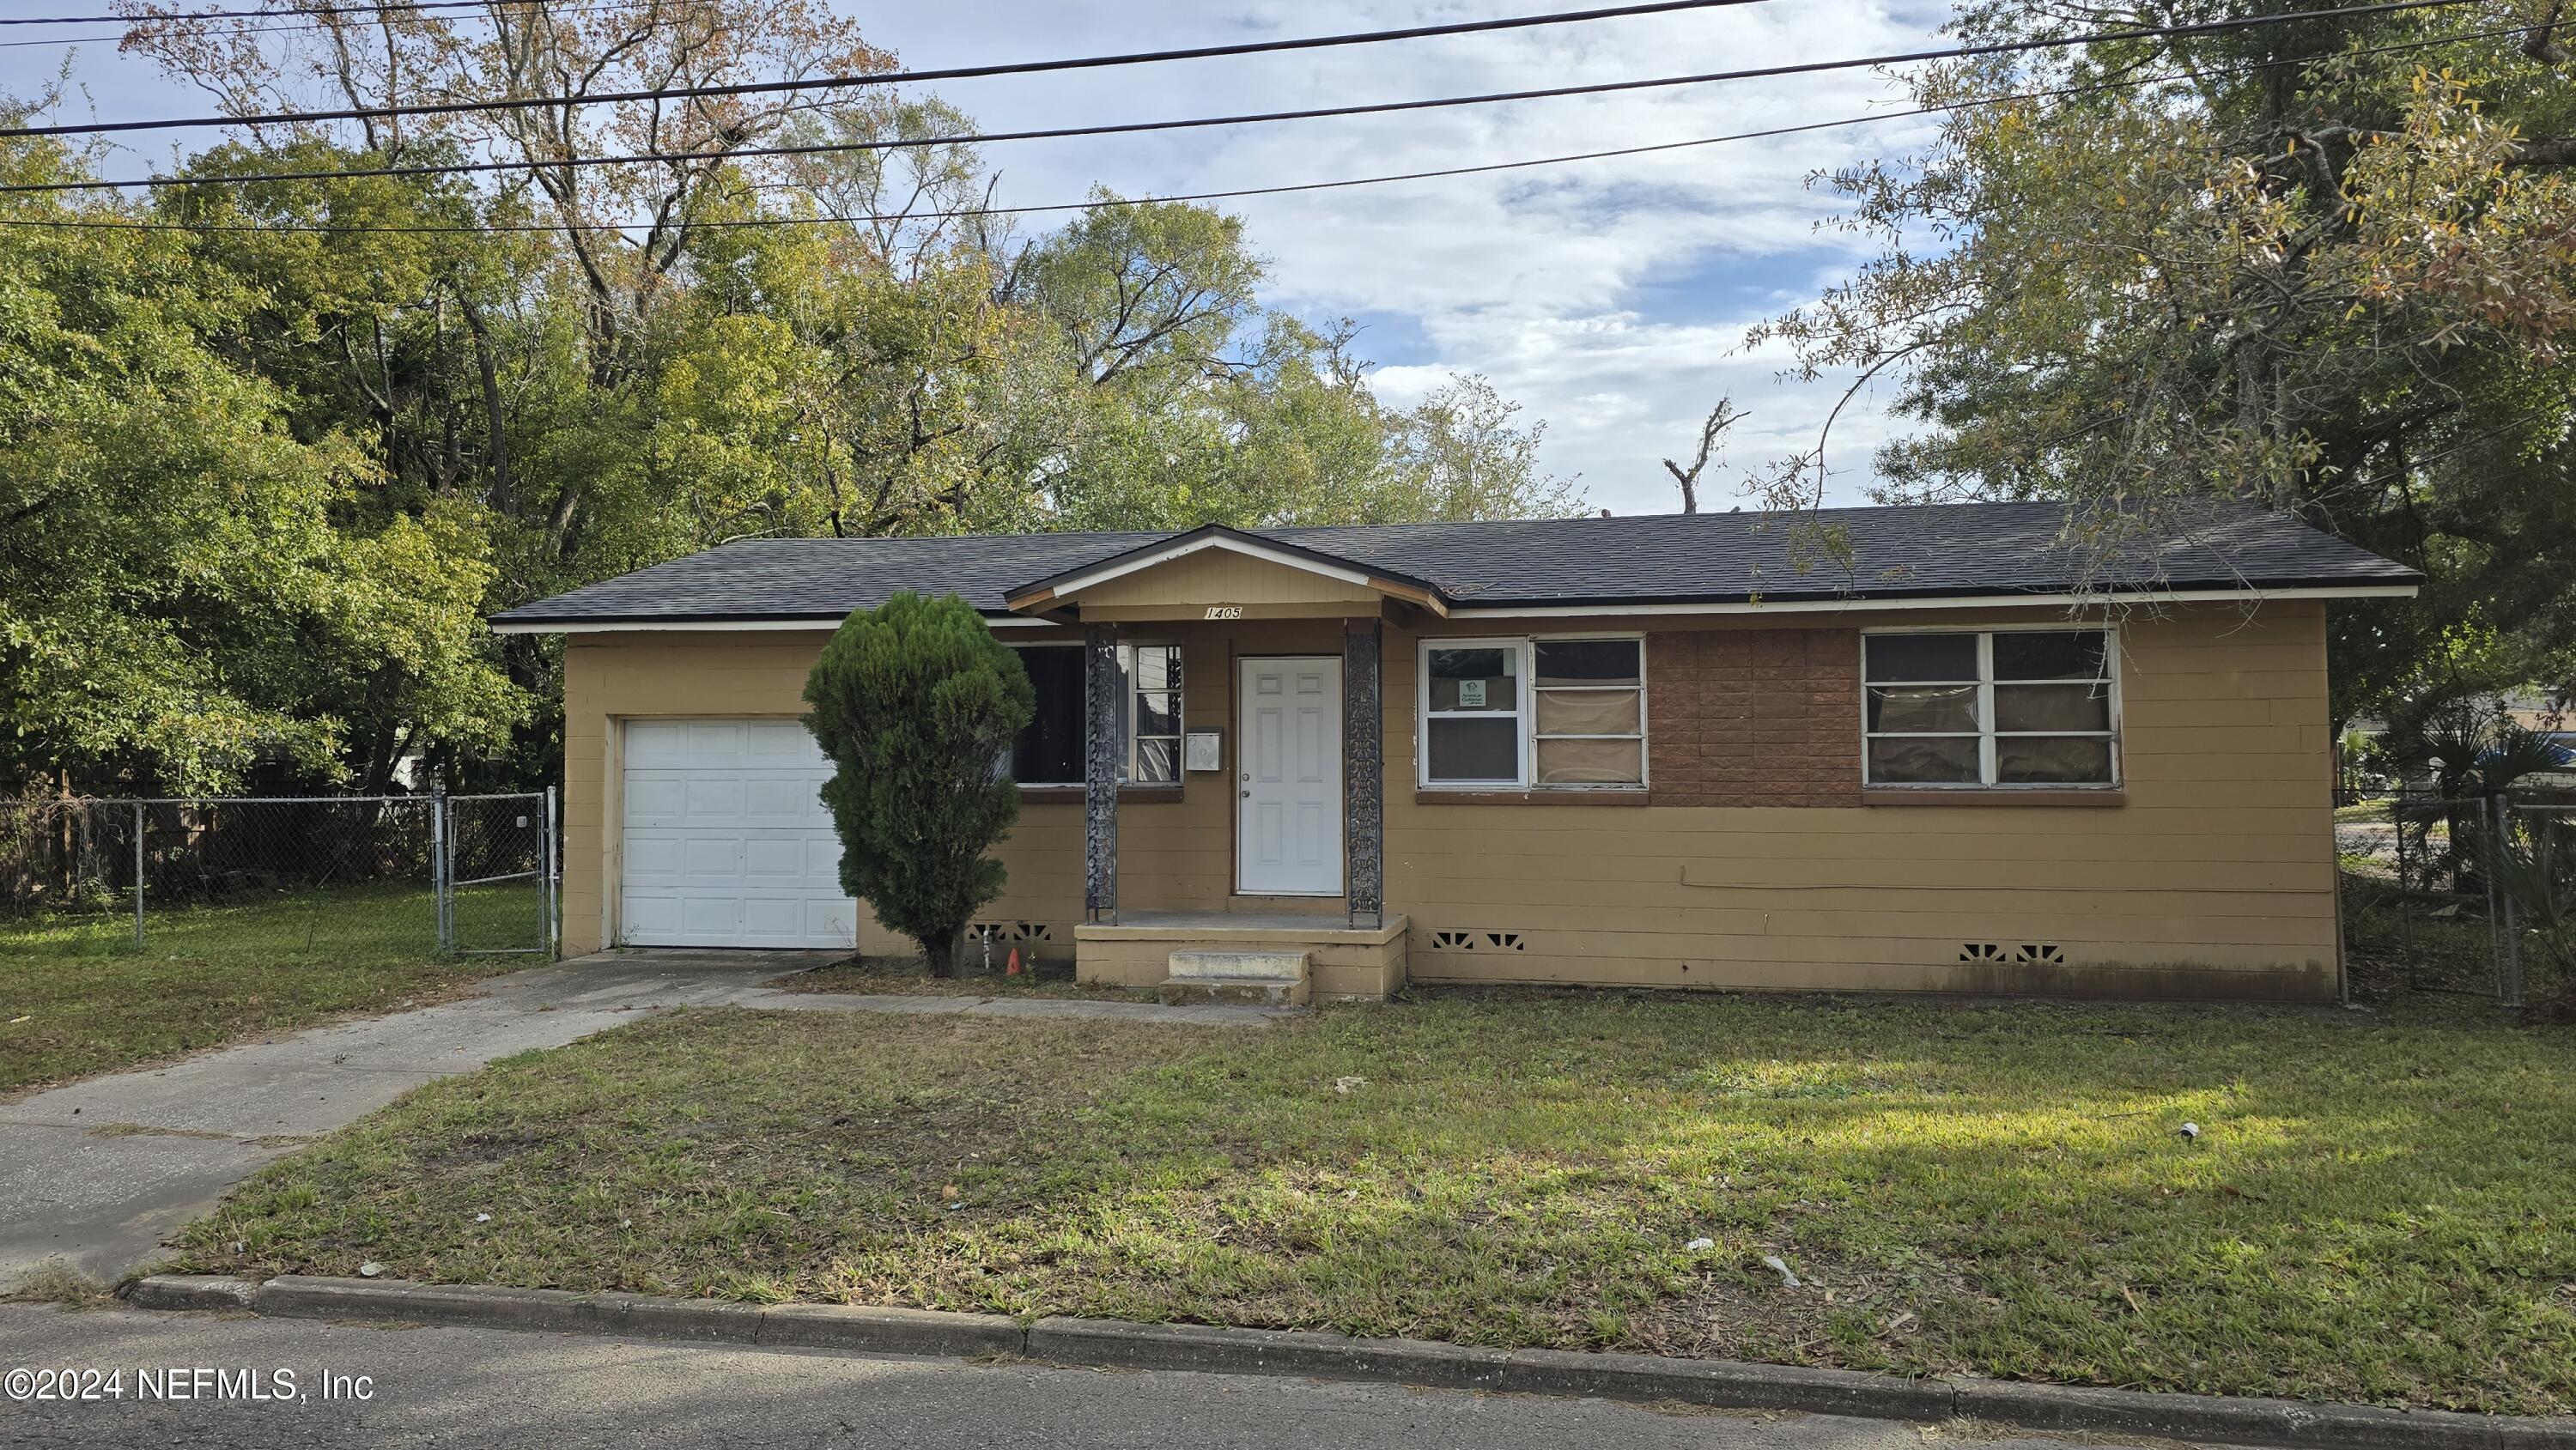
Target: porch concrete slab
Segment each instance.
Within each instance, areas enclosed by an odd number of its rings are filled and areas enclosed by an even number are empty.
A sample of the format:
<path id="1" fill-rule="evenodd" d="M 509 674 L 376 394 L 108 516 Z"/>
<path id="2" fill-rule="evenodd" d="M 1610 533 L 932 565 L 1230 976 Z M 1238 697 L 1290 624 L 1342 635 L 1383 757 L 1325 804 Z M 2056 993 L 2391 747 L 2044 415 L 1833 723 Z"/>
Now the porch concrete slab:
<path id="1" fill-rule="evenodd" d="M 1351 926 L 1343 913 L 1180 911 L 1124 911 L 1116 923 L 1085 923 L 1075 926 L 1076 940 L 1171 940 L 1248 942 L 1341 941 L 1381 943 L 1402 935 L 1409 926 L 1403 913 L 1386 913 L 1380 926 Z"/>

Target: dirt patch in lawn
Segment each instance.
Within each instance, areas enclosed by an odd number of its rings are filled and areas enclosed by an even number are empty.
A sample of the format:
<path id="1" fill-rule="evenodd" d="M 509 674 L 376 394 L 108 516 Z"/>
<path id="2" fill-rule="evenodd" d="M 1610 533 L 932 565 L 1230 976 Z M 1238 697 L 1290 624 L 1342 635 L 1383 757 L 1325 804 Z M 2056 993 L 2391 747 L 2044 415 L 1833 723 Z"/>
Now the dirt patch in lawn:
<path id="1" fill-rule="evenodd" d="M 983 972 L 978 960 L 965 976 L 932 978 L 922 957 L 869 955 L 777 977 L 764 985 L 784 991 L 861 994 L 963 996 L 994 999 L 1028 997 L 1134 1001 L 1154 1001 L 1153 992 L 1077 981 L 1071 963 L 1029 964 L 1019 976 Z"/>

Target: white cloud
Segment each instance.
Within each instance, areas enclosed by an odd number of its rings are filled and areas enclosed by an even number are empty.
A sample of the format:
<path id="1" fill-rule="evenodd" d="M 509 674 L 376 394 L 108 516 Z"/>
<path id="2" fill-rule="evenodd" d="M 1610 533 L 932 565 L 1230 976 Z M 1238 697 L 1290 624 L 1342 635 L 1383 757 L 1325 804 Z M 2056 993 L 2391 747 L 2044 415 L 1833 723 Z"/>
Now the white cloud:
<path id="1" fill-rule="evenodd" d="M 1672 508 L 1678 498 L 1656 459 L 1685 447 L 1720 392 L 1753 415 L 1731 438 L 1730 472 L 1809 447 L 1843 383 L 1781 384 L 1782 356 L 1738 351 L 1746 325 L 1800 299 L 1859 260 L 1848 238 L 1815 230 L 1832 202 L 1806 184 L 1811 172 L 1854 163 L 1924 135 L 1917 119 L 1521 171 L 1230 201 L 1272 263 L 1275 298 L 1309 315 L 1399 319 L 1420 341 L 1376 378 L 1390 402 L 1411 401 L 1454 371 L 1483 373 L 1550 425 L 1545 461 L 1554 472 L 1581 475 L 1595 503 L 1627 513 Z M 1945 11 L 1838 3 L 1758 5 L 1477 36 L 948 88 L 947 96 L 990 125 L 1282 109 L 1662 76 L 1921 47 Z M 1867 70 L 1359 118 L 994 149 L 1008 201 L 1064 200 L 1096 180 L 1127 194 L 1192 192 L 1418 170 L 1720 135 L 1890 109 L 1891 84 Z M 1499 11 L 1482 6 L 1375 3 L 1209 7 L 1168 1 L 1031 8 L 1008 54 L 1063 54 L 1430 23 Z M 875 21 L 877 36 L 917 66 L 991 53 L 989 21 L 928 8 Z M 1890 428 L 1864 399 L 1835 428 L 1837 500 L 1857 499 L 1870 449 Z"/>

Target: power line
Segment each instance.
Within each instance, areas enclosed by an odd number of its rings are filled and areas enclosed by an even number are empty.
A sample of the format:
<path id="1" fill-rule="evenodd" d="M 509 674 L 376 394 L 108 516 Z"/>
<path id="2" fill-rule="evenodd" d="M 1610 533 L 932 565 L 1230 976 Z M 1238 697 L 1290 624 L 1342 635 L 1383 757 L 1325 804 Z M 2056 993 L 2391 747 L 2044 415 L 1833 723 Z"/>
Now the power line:
<path id="1" fill-rule="evenodd" d="M 1880 56 L 1749 70 L 1433 98 L 1204 117 L 995 132 L 966 132 L 917 137 L 735 148 L 727 151 L 670 151 L 506 161 L 441 163 L 349 169 L 321 169 L 214 176 L 68 181 L 0 185 L 0 194 L 112 190 L 159 186 L 254 184 L 268 182 L 481 174 L 637 164 L 657 164 L 891 151 L 942 146 L 1151 133 L 1404 112 L 1671 87 L 1894 63 L 1902 58 Z"/>
<path id="2" fill-rule="evenodd" d="M 1760 3 L 1756 0 L 1652 0 L 1648 3 L 1519 17 L 1256 42 L 1045 61 L 655 89 L 580 96 L 548 96 L 240 116 L 222 116 L 0 129 L 0 138 L 150 130 L 377 119 L 543 108 L 576 104 L 607 104 L 784 93 L 1066 71 L 1168 61 L 1242 56 L 1510 30 Z M 2464 3 L 2468 0 L 2414 0 L 2418 3 Z"/>
<path id="3" fill-rule="evenodd" d="M 104 23 L 140 24 L 162 22 L 191 22 L 221 19 L 258 19 L 480 8 L 486 0 L 390 0 L 386 3 L 290 7 L 279 9 L 233 10 L 176 13 L 98 14 L 74 16 L 0 18 L 0 26 L 25 26 Z M 507 3 L 540 4 L 543 0 L 503 0 Z"/>
<path id="4" fill-rule="evenodd" d="M 2047 100 L 2263 70 L 2278 62 L 2249 61 L 2237 65 L 2141 76 L 1973 98 L 1953 102 L 1692 139 L 1533 158 L 1335 180 L 1102 201 L 952 209 L 892 214 L 849 214 L 692 220 L 690 226 L 712 229 L 770 226 L 894 223 L 1096 211 L 1144 204 L 1227 200 L 1456 177 L 1652 154 L 1955 112 L 2024 101 Z M 388 234 L 512 234 L 568 231 L 625 232 L 641 223 L 575 222 L 373 226 L 318 223 L 243 224 L 0 217 L 0 227 L 347 235 Z M 2406 52 L 2522 32 L 2517 26 L 2451 34 L 2419 41 L 2353 49 L 2314 59 Z"/>
<path id="5" fill-rule="evenodd" d="M 0 48 L 19 48 L 61 46 L 124 40 L 128 31 L 113 33 L 0 41 Z M 323 24 L 240 26 L 234 33 L 264 35 L 309 32 L 332 28 Z M 170 16 L 99 17 L 100 22 L 121 21 L 131 26 L 147 23 L 208 18 L 202 15 L 174 15 Z M 545 4 L 546 13 L 551 16 L 591 12 L 614 7 L 605 3 L 571 4 Z M 256 12 L 262 16 L 327 13 L 308 10 Z M 72 23 L 68 18 L 55 22 L 23 21 L 15 23 Z M 545 0 L 530 0 L 531 4 Z"/>
<path id="6" fill-rule="evenodd" d="M 565 106 L 726 97 L 1058 72 L 1171 61 L 1249 55 L 1560 24 L 1577 21 L 1755 3 L 1759 0 L 1664 0 L 1660 3 L 1548 15 L 1284 40 L 1042 61 L 622 92 L 295 112 L 0 129 L 0 139 L 149 130 L 398 118 Z M 1801 63 L 1647 81 L 1508 93 L 1505 99 L 1637 89 L 1739 79 L 1783 77 L 1864 66 L 1992 56 L 2127 40 L 2170 38 L 2472 4 L 2478 0 L 2381 0 L 2371 3 L 2315 11 L 1928 50 L 1843 61 Z"/>

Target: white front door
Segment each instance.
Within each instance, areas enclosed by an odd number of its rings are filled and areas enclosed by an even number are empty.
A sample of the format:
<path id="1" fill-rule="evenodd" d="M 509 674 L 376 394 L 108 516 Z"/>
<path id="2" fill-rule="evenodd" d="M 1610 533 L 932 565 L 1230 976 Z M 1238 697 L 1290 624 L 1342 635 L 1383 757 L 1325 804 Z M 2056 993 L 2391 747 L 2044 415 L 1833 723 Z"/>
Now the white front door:
<path id="1" fill-rule="evenodd" d="M 1338 656 L 1246 658 L 1239 663 L 1239 751 L 1238 890 L 1243 894 L 1338 896 L 1343 890 L 1341 743 L 1342 722 L 1341 661 Z"/>

